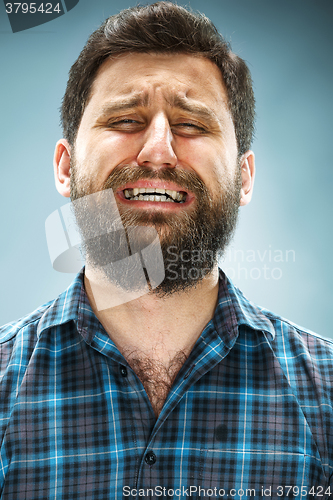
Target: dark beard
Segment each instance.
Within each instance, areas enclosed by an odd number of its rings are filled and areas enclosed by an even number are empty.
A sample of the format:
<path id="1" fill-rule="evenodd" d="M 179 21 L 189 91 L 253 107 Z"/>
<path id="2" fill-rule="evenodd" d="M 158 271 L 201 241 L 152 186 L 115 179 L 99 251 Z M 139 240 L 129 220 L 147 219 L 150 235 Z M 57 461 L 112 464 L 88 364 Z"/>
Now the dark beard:
<path id="1" fill-rule="evenodd" d="M 196 196 L 194 209 L 177 213 L 165 213 L 161 211 L 152 211 L 136 210 L 134 206 L 127 209 L 119 208 L 122 225 L 127 233 L 134 227 L 142 226 L 155 228 L 158 234 L 164 262 L 165 277 L 161 284 L 150 292 L 161 298 L 176 292 L 186 291 L 197 285 L 204 277 L 211 273 L 219 258 L 223 253 L 233 234 L 237 223 L 241 184 L 241 169 L 236 167 L 234 179 L 228 179 L 226 188 L 225 186 L 214 200 L 205 185 L 195 173 L 176 169 L 161 169 L 157 171 L 146 167 L 134 167 L 128 166 L 116 167 L 103 185 L 97 189 L 87 182 L 78 178 L 75 162 L 71 165 L 71 197 L 72 201 L 98 191 L 107 190 L 111 188 L 115 191 L 121 186 L 129 182 L 135 182 L 141 179 L 156 179 L 174 182 L 185 190 L 192 191 Z M 91 239 L 87 238 L 92 220 L 91 213 L 83 212 L 76 217 L 83 238 L 86 254 L 90 263 L 98 268 L 105 264 L 106 247 L 108 250 L 107 255 L 115 260 L 115 249 L 121 246 L 119 241 L 110 244 L 107 237 Z M 145 244 L 141 241 L 139 248 L 144 248 Z M 107 276 L 111 281 L 113 276 Z"/>

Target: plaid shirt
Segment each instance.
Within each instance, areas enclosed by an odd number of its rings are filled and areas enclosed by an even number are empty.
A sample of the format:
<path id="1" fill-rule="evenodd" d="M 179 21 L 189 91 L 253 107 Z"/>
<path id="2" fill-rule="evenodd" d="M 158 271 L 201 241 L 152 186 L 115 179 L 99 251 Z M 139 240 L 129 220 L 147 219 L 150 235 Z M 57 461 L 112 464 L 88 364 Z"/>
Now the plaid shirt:
<path id="1" fill-rule="evenodd" d="M 0 329 L 1 345 L 0 488 L 2 500 L 109 500 L 128 498 L 235 498 L 286 498 L 333 499 L 333 423 L 332 402 L 333 346 L 331 341 L 322 339 L 252 304 L 221 273 L 218 305 L 213 319 L 208 323 L 178 375 L 157 421 L 142 385 L 92 312 L 84 290 L 81 272 L 69 288 L 55 300 L 23 319 Z"/>

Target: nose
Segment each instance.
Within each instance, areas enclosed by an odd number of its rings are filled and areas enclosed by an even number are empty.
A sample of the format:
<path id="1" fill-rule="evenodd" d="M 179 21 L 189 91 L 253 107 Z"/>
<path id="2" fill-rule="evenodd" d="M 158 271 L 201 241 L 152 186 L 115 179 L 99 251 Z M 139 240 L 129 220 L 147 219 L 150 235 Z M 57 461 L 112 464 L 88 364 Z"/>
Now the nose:
<path id="1" fill-rule="evenodd" d="M 173 135 L 167 117 L 162 114 L 159 114 L 153 118 L 146 130 L 144 136 L 144 143 L 137 157 L 137 161 L 139 165 L 157 168 L 166 167 L 175 167 L 177 163 L 177 157 L 173 148 Z"/>

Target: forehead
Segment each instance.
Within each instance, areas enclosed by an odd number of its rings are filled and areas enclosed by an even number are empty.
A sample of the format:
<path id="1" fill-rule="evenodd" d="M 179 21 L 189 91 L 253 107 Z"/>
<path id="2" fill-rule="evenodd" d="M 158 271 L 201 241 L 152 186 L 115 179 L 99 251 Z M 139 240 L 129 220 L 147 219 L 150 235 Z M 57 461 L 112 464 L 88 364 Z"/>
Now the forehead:
<path id="1" fill-rule="evenodd" d="M 99 68 L 93 84 L 89 102 L 87 106 L 98 108 L 108 101 L 120 100 L 125 97 L 140 95 L 142 103 L 147 106 L 157 99 L 164 100 L 166 104 L 174 105 L 179 99 L 199 102 L 214 110 L 223 109 L 228 112 L 228 102 L 227 93 L 220 70 L 213 62 L 201 56 L 180 54 L 128 53 L 106 61 Z"/>

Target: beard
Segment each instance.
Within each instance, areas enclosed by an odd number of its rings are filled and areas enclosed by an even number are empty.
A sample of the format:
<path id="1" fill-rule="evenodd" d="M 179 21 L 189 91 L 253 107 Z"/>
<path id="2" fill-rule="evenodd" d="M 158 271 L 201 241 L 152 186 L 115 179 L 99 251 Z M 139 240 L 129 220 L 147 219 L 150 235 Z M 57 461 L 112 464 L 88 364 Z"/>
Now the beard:
<path id="1" fill-rule="evenodd" d="M 102 191 L 111 189 L 115 191 L 127 183 L 155 179 L 176 183 L 184 191 L 188 190 L 195 194 L 194 207 L 175 213 L 153 210 L 135 209 L 135 201 L 130 208 L 118 207 L 122 225 L 126 235 L 127 243 L 121 231 L 116 237 L 113 222 L 108 217 L 109 211 L 101 209 L 99 214 L 92 214 L 87 205 L 75 215 L 83 241 L 83 246 L 88 263 L 97 269 L 104 267 L 107 261 L 117 260 L 117 250 L 128 243 L 128 235 L 133 229 L 141 226 L 154 228 L 157 232 L 163 257 L 165 274 L 163 281 L 149 292 L 161 298 L 177 292 L 184 292 L 193 288 L 212 272 L 234 233 L 237 224 L 241 185 L 241 169 L 236 165 L 234 177 L 226 176 L 219 192 L 213 196 L 196 173 L 184 170 L 168 168 L 156 170 L 145 167 L 127 165 L 115 168 L 102 186 L 95 186 L 91 180 L 81 177 L 73 155 L 71 165 L 70 189 L 72 202 L 80 198 Z M 96 224 L 97 219 L 102 222 L 104 237 L 90 238 L 91 226 Z M 137 243 L 137 249 L 143 249 L 149 239 L 149 232 L 142 231 L 143 241 Z M 115 279 L 112 273 L 105 278 L 111 282 Z M 123 288 L 130 282 L 126 277 Z M 113 234 L 112 243 L 108 235 Z M 135 235 L 140 238 L 138 230 Z M 119 275 L 116 280 L 119 286 Z"/>

